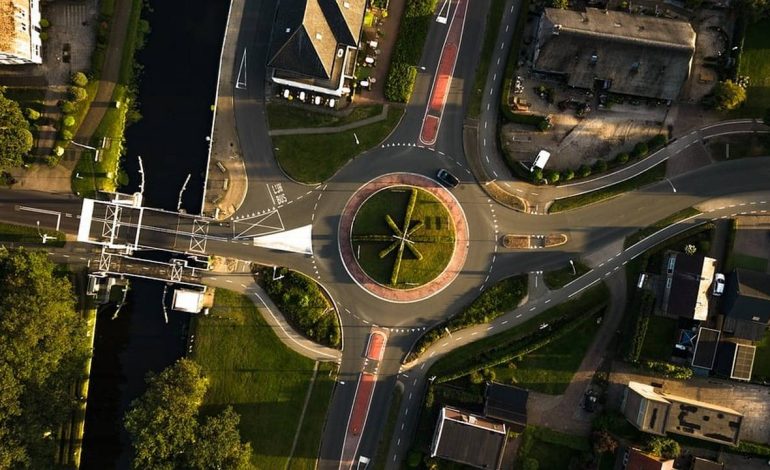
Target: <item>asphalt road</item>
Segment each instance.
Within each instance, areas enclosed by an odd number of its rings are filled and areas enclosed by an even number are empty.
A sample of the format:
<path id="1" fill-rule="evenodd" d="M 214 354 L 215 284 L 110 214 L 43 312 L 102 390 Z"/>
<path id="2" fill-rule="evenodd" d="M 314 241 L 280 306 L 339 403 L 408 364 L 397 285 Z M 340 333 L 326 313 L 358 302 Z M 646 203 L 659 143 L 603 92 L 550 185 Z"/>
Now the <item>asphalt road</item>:
<path id="1" fill-rule="evenodd" d="M 659 240 L 697 220 L 675 225 L 627 250 L 621 248 L 625 236 L 683 208 L 698 204 L 709 210 L 702 218 L 729 216 L 740 211 L 770 210 L 769 166 L 767 159 L 746 159 L 711 165 L 673 178 L 676 194 L 666 181 L 598 204 L 551 216 L 515 213 L 490 200 L 473 179 L 463 151 L 464 104 L 472 86 L 484 29 L 488 0 L 476 1 L 469 10 L 461 48 L 436 144 L 431 149 L 418 146 L 418 135 L 447 25 L 432 23 L 414 95 L 399 126 L 381 146 L 359 155 L 325 184 L 311 187 L 289 181 L 275 163 L 264 114 L 264 62 L 276 0 L 236 0 L 234 9 L 239 12 L 229 30 L 228 40 L 236 41 L 236 50 L 248 49 L 248 88 L 233 90 L 232 125 L 236 127 L 249 178 L 249 193 L 235 218 L 248 221 L 256 215 L 276 207 L 285 230 L 313 224 L 313 256 L 290 254 L 255 247 L 246 239 L 232 239 L 232 228 L 214 226 L 207 253 L 290 267 L 316 278 L 336 300 L 343 326 L 344 348 L 341 356 L 339 380 L 330 405 L 321 448 L 319 468 L 338 468 L 340 451 L 358 374 L 363 369 L 365 344 L 372 324 L 389 328 L 390 335 L 379 371 L 379 379 L 358 454 L 374 457 L 393 387 L 399 380 L 406 389 L 388 459 L 388 468 L 396 468 L 405 455 L 417 417 L 429 365 L 448 351 L 482 337 L 512 327 L 551 306 L 563 302 L 599 280 L 621 269 L 624 263 Z M 463 181 L 453 192 L 464 211 L 470 228 L 470 250 L 461 274 L 446 290 L 426 300 L 410 304 L 394 304 L 379 300 L 359 288 L 349 277 L 340 260 L 337 245 L 339 214 L 352 193 L 365 182 L 391 171 L 406 171 L 431 176 L 440 168 L 448 168 Z M 407 371 L 401 371 L 401 360 L 425 329 L 457 312 L 487 286 L 510 275 L 560 268 L 577 255 L 592 261 L 595 269 L 561 290 L 548 293 L 486 325 L 456 333 L 451 344 L 438 343 Z M 40 193 L 0 190 L 0 218 L 5 221 L 52 229 L 58 222 L 60 230 L 76 234 L 80 201 L 73 198 L 59 198 Z M 498 241 L 504 233 L 533 234 L 565 232 L 570 240 L 559 248 L 528 251 L 502 250 Z M 482 105 L 479 142 L 494 138 L 494 127 L 483 122 L 495 122 L 500 79 L 492 73 L 486 85 L 493 91 Z M 505 26 L 515 22 L 516 9 L 510 1 L 499 39 L 503 47 L 493 55 L 492 68 L 507 51 Z M 238 74 L 241 54 L 237 52 L 226 65 L 230 78 Z M 688 143 L 703 137 L 702 133 L 677 143 L 680 152 L 687 152 Z M 287 202 L 276 203 L 278 184 Z M 491 166 L 500 160 L 490 157 Z M 490 171 L 503 171 L 495 165 Z"/>

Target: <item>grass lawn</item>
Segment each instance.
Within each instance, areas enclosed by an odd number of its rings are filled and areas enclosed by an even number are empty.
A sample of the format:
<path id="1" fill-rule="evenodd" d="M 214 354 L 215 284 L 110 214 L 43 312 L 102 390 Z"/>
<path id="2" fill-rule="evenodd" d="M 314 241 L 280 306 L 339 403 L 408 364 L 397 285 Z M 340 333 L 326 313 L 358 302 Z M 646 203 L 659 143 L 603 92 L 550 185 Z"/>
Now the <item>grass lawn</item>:
<path id="1" fill-rule="evenodd" d="M 581 320 L 580 324 L 570 331 L 546 345 L 522 357 L 520 361 L 515 360 L 495 367 L 496 380 L 502 383 L 512 383 L 524 388 L 531 390 L 554 395 L 558 395 L 564 393 L 578 367 L 582 361 L 600 326 L 596 322 L 595 315 Z"/>
<path id="2" fill-rule="evenodd" d="M 639 230 L 635 233 L 626 237 L 624 244 L 624 248 L 631 246 L 649 236 L 675 223 L 693 216 L 701 214 L 701 212 L 692 207 L 688 207 Z"/>
<path id="3" fill-rule="evenodd" d="M 278 163 L 288 176 L 300 182 L 310 184 L 323 182 L 329 178 L 351 159 L 363 152 L 380 144 L 390 133 L 395 127 L 403 114 L 403 109 L 391 107 L 385 120 L 349 131 L 329 134 L 278 136 L 273 137 L 272 141 Z M 359 144 L 355 144 L 357 136 Z"/>
<path id="4" fill-rule="evenodd" d="M 544 273 L 543 279 L 548 289 L 555 290 L 560 288 L 577 278 L 588 272 L 591 269 L 579 260 L 573 260 L 575 269 L 574 268 L 575 274 L 573 274 L 573 269 L 570 264 L 560 269 Z"/>
<path id="5" fill-rule="evenodd" d="M 623 182 L 598 190 L 583 194 L 556 200 L 549 208 L 547 212 L 552 213 L 566 211 L 601 201 L 624 193 L 629 192 L 661 180 L 665 177 L 666 167 L 666 162 L 664 161 L 644 172 Z"/>
<path id="6" fill-rule="evenodd" d="M 201 365 L 210 382 L 210 387 L 204 399 L 203 414 L 215 414 L 229 404 L 241 415 L 240 430 L 242 439 L 251 443 L 253 450 L 252 467 L 257 468 L 282 468 L 286 465 L 314 368 L 314 362 L 286 348 L 279 340 L 248 298 L 233 292 L 220 289 L 216 294 L 215 304 L 209 316 L 195 316 L 192 327 L 195 337 L 192 358 Z M 318 423 L 323 421 L 328 398 L 317 398 L 324 406 L 314 402 L 307 410 L 301 447 L 304 454 L 310 454 L 309 449 L 318 448 L 321 427 Z M 321 381 L 318 393 L 331 393 Z M 305 459 L 310 456 L 297 454 Z M 319 370 L 319 377 L 325 373 Z"/>
<path id="7" fill-rule="evenodd" d="M 337 368 L 335 364 L 330 362 L 319 363 L 316 379 L 313 387 L 295 451 L 289 465 L 289 470 L 315 470 L 319 452 L 320 438 L 325 424 L 326 414 L 334 387 Z M 309 438 L 303 438 L 303 436 L 313 436 L 317 439 Z"/>
<path id="8" fill-rule="evenodd" d="M 42 238 L 37 228 L 3 223 L 0 223 L 0 242 L 8 242 L 24 244 L 42 244 Z M 65 245 L 65 234 L 48 230 L 42 232 L 49 236 L 55 236 L 56 240 L 47 240 L 46 245 L 61 247 Z"/>
<path id="9" fill-rule="evenodd" d="M 347 115 L 339 115 L 309 110 L 298 106 L 293 106 L 283 103 L 271 103 L 267 105 L 267 116 L 270 129 L 312 128 L 323 127 L 339 126 L 359 121 L 371 117 L 379 115 L 382 111 L 383 105 L 374 105 L 353 107 L 351 112 Z"/>
<path id="10" fill-rule="evenodd" d="M 654 315 L 650 315 L 646 333 L 639 358 L 660 361 L 667 361 L 670 359 L 674 343 L 676 339 L 677 323 L 675 319 Z"/>
<path id="11" fill-rule="evenodd" d="M 503 15 L 503 11 L 505 4 L 505 0 L 491 0 L 490 9 L 487 16 L 484 41 L 480 55 L 479 61 L 476 72 L 473 91 L 470 100 L 468 111 L 469 116 L 474 118 L 479 117 L 483 90 L 485 84 L 493 50 L 496 43 L 495 42 Z"/>
<path id="12" fill-rule="evenodd" d="M 757 349 L 756 350 L 755 360 L 752 372 L 752 380 L 770 380 L 770 331 L 768 331 L 760 342 L 756 344 Z"/>
<path id="13" fill-rule="evenodd" d="M 407 187 L 396 187 L 380 191 L 371 196 L 361 207 L 356 216 L 352 230 L 355 249 L 359 256 L 358 261 L 363 270 L 378 283 L 398 288 L 409 288 L 427 283 L 441 274 L 453 255 L 455 237 L 454 228 L 448 211 L 440 201 L 427 191 L 416 189 L 417 197 L 409 226 L 411 230 L 421 223 L 423 227 L 416 230 L 409 238 L 413 243 L 414 248 L 423 256 L 419 260 L 408 248 L 404 249 L 396 285 L 390 282 L 397 256 L 397 248 L 381 259 L 380 253 L 394 243 L 393 238 L 396 233 L 386 222 L 386 214 L 390 216 L 398 228 L 402 230 L 412 190 Z M 382 239 L 375 241 L 366 241 L 369 236 L 378 236 Z"/>
<path id="14" fill-rule="evenodd" d="M 589 451 L 590 447 L 587 439 L 557 432 L 546 428 L 528 426 L 522 434 L 520 446 L 514 469 L 522 469 L 524 461 L 529 458 L 537 460 L 541 469 L 563 469 L 572 468 L 570 462 L 579 460 L 582 453 Z"/>
<path id="15" fill-rule="evenodd" d="M 768 260 L 764 258 L 748 255 L 742 253 L 734 252 L 732 258 L 733 267 L 746 269 L 765 273 L 767 270 Z"/>
<path id="16" fill-rule="evenodd" d="M 766 109 L 770 107 L 770 19 L 765 19 L 760 21 L 749 24 L 746 31 L 743 49 L 740 59 L 738 75 L 750 77 L 750 85 L 747 90 L 747 99 L 745 107 L 755 111 L 752 115 L 762 116 Z"/>

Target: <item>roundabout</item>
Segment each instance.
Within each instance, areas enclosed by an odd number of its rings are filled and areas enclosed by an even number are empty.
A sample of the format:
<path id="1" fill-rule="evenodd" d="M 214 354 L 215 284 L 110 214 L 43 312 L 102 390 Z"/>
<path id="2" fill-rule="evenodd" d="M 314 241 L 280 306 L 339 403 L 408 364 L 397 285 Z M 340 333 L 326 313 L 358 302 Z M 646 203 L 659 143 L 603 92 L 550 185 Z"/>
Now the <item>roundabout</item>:
<path id="1" fill-rule="evenodd" d="M 359 188 L 348 200 L 340 216 L 338 246 L 345 269 L 356 284 L 373 296 L 391 302 L 404 303 L 421 301 L 439 293 L 454 281 L 464 265 L 468 250 L 469 241 L 467 221 L 458 201 L 449 191 L 434 180 L 414 173 L 390 173 L 371 180 Z"/>

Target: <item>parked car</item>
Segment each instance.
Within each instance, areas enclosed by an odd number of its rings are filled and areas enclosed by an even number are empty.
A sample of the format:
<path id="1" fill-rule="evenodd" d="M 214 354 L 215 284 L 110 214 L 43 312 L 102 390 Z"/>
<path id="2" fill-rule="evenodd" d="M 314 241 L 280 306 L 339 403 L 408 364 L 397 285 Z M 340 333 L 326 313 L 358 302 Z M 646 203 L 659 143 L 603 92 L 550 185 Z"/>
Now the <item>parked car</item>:
<path id="1" fill-rule="evenodd" d="M 717 273 L 714 280 L 713 295 L 716 296 L 720 296 L 724 293 L 725 287 L 725 276 L 721 273 Z"/>
<path id="2" fill-rule="evenodd" d="M 441 168 L 437 173 L 437 177 L 439 181 L 449 188 L 453 188 L 457 186 L 460 182 L 458 178 L 445 169 Z"/>

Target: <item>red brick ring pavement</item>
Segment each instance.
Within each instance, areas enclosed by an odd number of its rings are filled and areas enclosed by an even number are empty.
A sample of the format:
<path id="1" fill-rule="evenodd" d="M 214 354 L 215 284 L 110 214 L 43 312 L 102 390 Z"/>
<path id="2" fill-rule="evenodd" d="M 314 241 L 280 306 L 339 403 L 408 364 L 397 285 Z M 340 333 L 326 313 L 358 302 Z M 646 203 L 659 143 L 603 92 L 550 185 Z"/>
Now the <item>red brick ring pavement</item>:
<path id="1" fill-rule="evenodd" d="M 353 194 L 344 207 L 339 224 L 338 246 L 344 267 L 353 280 L 368 293 L 383 300 L 399 303 L 415 302 L 426 299 L 440 292 L 455 280 L 462 268 L 468 252 L 469 238 L 467 222 L 460 204 L 450 192 L 433 179 L 413 173 L 391 173 L 376 178 L 366 183 Z M 455 245 L 452 257 L 442 273 L 430 282 L 412 289 L 396 289 L 387 287 L 372 280 L 360 267 L 355 257 L 351 239 L 353 222 L 360 206 L 375 192 L 391 186 L 412 186 L 428 191 L 445 205 L 455 226 Z"/>

